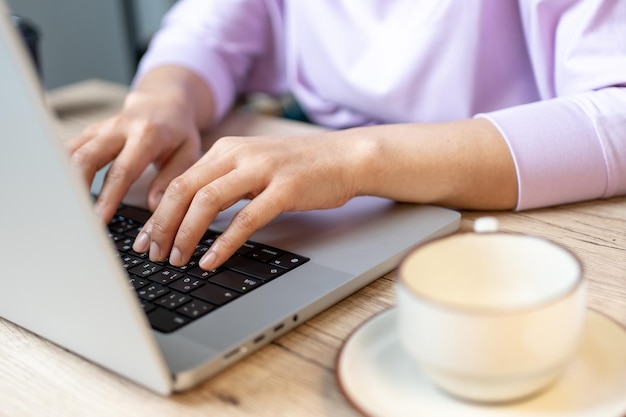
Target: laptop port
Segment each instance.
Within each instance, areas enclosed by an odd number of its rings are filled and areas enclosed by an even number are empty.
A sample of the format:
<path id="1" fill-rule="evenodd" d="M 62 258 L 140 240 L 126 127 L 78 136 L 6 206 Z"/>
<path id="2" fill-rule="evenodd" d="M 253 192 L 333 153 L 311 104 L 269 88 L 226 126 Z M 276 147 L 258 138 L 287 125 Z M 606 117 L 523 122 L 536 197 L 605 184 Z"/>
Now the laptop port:
<path id="1" fill-rule="evenodd" d="M 244 346 L 241 346 L 231 351 L 224 355 L 224 359 L 227 360 L 232 358 L 237 355 L 241 353 L 245 353 L 247 350 L 248 349 Z"/>

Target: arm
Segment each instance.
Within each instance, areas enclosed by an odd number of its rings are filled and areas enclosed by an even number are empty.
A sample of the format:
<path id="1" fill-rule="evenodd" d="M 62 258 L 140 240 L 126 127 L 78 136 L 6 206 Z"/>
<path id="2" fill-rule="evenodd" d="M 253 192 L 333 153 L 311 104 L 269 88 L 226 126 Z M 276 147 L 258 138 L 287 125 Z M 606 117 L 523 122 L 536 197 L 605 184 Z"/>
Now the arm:
<path id="1" fill-rule="evenodd" d="M 446 123 L 426 124 L 386 125 L 348 130 L 343 133 L 363 142 L 361 146 L 369 148 L 367 156 L 359 168 L 356 195 L 377 195 L 397 200 L 483 210 L 511 209 L 515 207 L 517 199 L 517 179 L 513 162 L 508 147 L 497 129 L 487 120 L 474 119 Z"/>
<path id="2" fill-rule="evenodd" d="M 338 207 L 354 196 L 373 194 L 398 200 L 473 208 L 498 209 L 514 207 L 516 202 L 516 174 L 508 149 L 495 127 L 482 118 L 442 124 L 413 124 L 366 127 L 302 136 L 229 137 L 220 139 L 194 166 L 171 182 L 161 203 L 136 240 L 134 248 L 140 252 L 149 250 L 151 260 L 164 260 L 167 256 L 173 265 L 182 265 L 188 261 L 199 239 L 218 213 L 243 198 L 252 199 L 234 218 L 227 230 L 220 236 L 200 262 L 202 268 L 211 269 L 221 264 L 258 229 L 282 212 Z"/>

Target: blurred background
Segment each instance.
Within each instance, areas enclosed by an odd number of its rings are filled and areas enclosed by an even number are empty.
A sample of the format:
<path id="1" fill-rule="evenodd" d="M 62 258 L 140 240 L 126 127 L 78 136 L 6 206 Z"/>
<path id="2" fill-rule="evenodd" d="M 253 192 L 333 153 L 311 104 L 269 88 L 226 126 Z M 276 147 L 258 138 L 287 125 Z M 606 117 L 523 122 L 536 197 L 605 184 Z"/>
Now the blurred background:
<path id="1" fill-rule="evenodd" d="M 158 27 L 163 16 L 177 0 L 7 0 L 11 13 L 20 17 L 24 23 L 32 27 L 38 38 L 38 51 L 41 76 L 45 87 L 49 89 L 91 78 L 98 78 L 125 84 L 129 84 L 135 71 L 137 63 L 144 51 L 151 36 Z"/>
<path id="2" fill-rule="evenodd" d="M 130 85 L 138 63 L 152 36 L 158 28 L 164 15 L 177 0 L 6 0 L 16 23 L 20 27 L 25 39 L 31 48 L 35 49 L 34 56 L 44 88 L 48 90 L 89 79 L 100 79 Z M 240 98 L 239 104 L 252 111 L 307 122 L 308 118 L 290 93 L 280 97 L 272 97 L 263 93 L 253 93 Z"/>

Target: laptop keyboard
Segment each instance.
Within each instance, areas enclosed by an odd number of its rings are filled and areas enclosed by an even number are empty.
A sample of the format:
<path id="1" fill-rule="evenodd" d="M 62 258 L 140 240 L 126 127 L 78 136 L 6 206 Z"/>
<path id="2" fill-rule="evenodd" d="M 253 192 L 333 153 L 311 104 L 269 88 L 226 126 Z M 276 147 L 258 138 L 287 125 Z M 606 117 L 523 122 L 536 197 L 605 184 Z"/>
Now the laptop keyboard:
<path id="1" fill-rule="evenodd" d="M 199 260 L 220 233 L 208 230 L 200 241 L 189 263 L 181 267 L 175 267 L 165 262 L 151 262 L 146 254 L 137 253 L 131 249 L 134 239 L 150 216 L 148 211 L 130 206 L 122 205 L 108 226 L 110 236 L 116 245 L 121 263 L 128 273 L 129 282 L 136 292 L 153 329 L 165 333 L 170 333 L 248 293 L 281 275 L 307 262 L 310 258 L 251 241 L 246 242 L 223 266 L 207 272 L 198 266 Z"/>

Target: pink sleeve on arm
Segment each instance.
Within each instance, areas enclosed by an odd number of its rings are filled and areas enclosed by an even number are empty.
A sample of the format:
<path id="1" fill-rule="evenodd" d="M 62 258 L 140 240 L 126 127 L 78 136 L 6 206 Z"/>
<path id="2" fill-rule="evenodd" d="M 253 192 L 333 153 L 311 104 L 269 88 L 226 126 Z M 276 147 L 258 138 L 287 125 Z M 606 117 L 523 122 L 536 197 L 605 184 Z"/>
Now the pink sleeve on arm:
<path id="1" fill-rule="evenodd" d="M 626 1 L 600 0 L 585 2 L 573 0 L 519 0 L 525 36 L 536 82 L 543 101 L 523 105 L 479 115 L 492 121 L 499 129 L 509 146 L 517 169 L 519 192 L 517 209 L 519 210 L 613 196 L 626 193 L 626 40 Z"/>
<path id="2" fill-rule="evenodd" d="M 517 210 L 534 208 L 606 197 L 626 193 L 626 88 L 611 88 L 603 90 L 519 106 L 477 116 L 487 118 L 495 124 L 503 135 L 511 151 L 517 171 L 519 192 Z"/>
<path id="3" fill-rule="evenodd" d="M 211 89 L 215 102 L 214 124 L 221 120 L 232 104 L 236 93 L 236 87 L 229 72 L 229 68 L 218 54 L 213 53 L 204 46 L 185 41 L 185 36 L 170 32 L 164 32 L 156 35 L 152 42 L 153 48 L 144 57 L 141 61 L 135 79 L 136 81 L 144 74 L 154 68 L 165 65 L 178 65 L 193 71 L 203 79 Z M 181 44 L 186 45 L 181 48 Z"/>
<path id="4" fill-rule="evenodd" d="M 269 65 L 263 61 L 276 61 L 274 51 L 269 47 L 273 33 L 266 5 L 273 3 L 254 0 L 179 0 L 167 14 L 164 19 L 161 27 L 152 39 L 148 50 L 142 59 L 135 77 L 135 81 L 151 69 L 163 65 L 179 65 L 187 68 L 199 75 L 212 90 L 215 102 L 214 124 L 219 122 L 232 105 L 238 93 L 242 92 L 250 81 L 250 74 L 260 72 L 254 68 Z"/>

